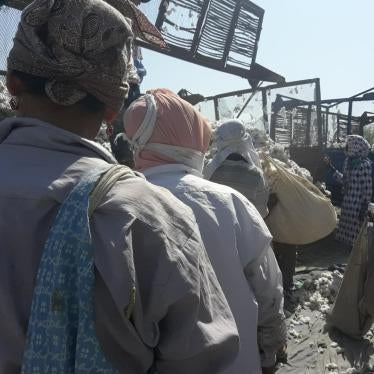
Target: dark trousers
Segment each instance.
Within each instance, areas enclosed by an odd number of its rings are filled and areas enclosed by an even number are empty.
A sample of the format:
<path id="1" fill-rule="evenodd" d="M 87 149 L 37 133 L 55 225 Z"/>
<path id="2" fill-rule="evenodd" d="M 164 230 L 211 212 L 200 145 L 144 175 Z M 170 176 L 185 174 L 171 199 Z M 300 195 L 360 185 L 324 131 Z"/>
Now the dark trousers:
<path id="1" fill-rule="evenodd" d="M 296 253 L 297 247 L 293 245 L 280 243 L 276 242 L 273 242 L 273 247 L 274 253 L 278 262 L 278 264 L 282 273 L 283 281 L 283 285 L 284 291 L 290 291 L 293 286 L 293 277 L 295 273 L 296 263 Z"/>

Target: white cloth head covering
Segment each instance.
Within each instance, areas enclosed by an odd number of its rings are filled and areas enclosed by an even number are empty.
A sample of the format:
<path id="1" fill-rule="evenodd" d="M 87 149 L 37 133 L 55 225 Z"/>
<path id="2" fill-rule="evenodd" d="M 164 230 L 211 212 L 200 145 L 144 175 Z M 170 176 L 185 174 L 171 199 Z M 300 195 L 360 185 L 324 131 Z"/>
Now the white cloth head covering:
<path id="1" fill-rule="evenodd" d="M 215 134 L 217 150 L 214 156 L 207 164 L 204 169 L 204 176 L 206 179 L 210 179 L 214 173 L 231 154 L 238 154 L 248 162 L 249 166 L 258 169 L 262 173 L 262 169 L 259 157 L 254 147 L 251 137 L 246 131 L 244 124 L 239 120 L 233 119 L 221 123 L 217 129 Z"/>

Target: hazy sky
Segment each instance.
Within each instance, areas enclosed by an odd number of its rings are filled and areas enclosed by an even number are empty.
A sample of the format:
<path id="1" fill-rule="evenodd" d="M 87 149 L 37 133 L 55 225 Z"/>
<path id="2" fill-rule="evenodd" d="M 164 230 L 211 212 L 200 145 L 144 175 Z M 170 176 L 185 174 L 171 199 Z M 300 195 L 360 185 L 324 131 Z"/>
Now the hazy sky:
<path id="1" fill-rule="evenodd" d="M 265 17 L 259 47 L 257 62 L 286 77 L 287 81 L 320 77 L 321 81 L 323 98 L 349 96 L 374 86 L 374 24 L 373 20 L 374 10 L 374 0 L 254 0 L 254 2 L 265 9 Z M 143 88 L 166 86 L 175 90 L 182 88 L 208 95 L 249 87 L 248 83 L 243 79 L 209 70 L 150 52 L 144 50 L 144 63 L 148 71 L 148 76 L 144 79 Z"/>

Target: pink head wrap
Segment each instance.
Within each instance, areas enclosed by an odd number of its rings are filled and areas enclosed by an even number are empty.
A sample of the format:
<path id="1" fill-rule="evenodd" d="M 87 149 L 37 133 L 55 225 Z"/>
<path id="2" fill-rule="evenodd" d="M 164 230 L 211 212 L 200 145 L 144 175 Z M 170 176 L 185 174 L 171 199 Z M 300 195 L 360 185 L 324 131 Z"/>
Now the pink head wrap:
<path id="1" fill-rule="evenodd" d="M 154 128 L 145 146 L 141 147 L 135 143 L 135 169 L 142 170 L 155 166 L 173 163 L 182 163 L 197 169 L 201 169 L 204 154 L 208 150 L 211 133 L 211 127 L 208 121 L 190 104 L 172 92 L 166 89 L 158 89 L 147 92 L 153 96 L 157 109 L 155 115 Z M 147 115 L 147 110 L 149 110 L 149 96 L 138 99 L 129 107 L 124 116 L 124 127 L 126 136 L 131 142 L 141 126 Z M 200 162 L 194 162 L 201 157 L 201 165 L 196 165 Z"/>

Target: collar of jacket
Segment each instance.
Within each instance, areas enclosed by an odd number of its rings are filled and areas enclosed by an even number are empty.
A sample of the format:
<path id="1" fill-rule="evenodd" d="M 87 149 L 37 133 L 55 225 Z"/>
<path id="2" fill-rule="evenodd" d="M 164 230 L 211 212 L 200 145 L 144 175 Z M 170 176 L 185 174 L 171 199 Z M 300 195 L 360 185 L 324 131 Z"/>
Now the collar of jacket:
<path id="1" fill-rule="evenodd" d="M 116 159 L 103 147 L 97 143 L 82 137 L 78 135 L 59 128 L 51 124 L 33 118 L 19 117 L 11 117 L 0 122 L 0 143 L 8 143 L 14 144 L 14 140 L 8 140 L 12 137 L 12 132 L 16 130 L 23 130 L 25 135 L 17 137 L 17 141 L 22 142 L 22 145 L 28 145 L 41 148 L 52 149 L 64 152 L 70 151 L 70 152 L 84 156 L 98 157 L 112 164 L 117 163 Z"/>
<path id="2" fill-rule="evenodd" d="M 194 169 L 183 164 L 164 164 L 166 165 L 161 165 L 152 167 L 142 171 L 143 174 L 147 177 L 158 174 L 167 173 L 181 173 L 192 174 L 199 177 L 203 178 L 203 175 L 198 171 Z"/>

